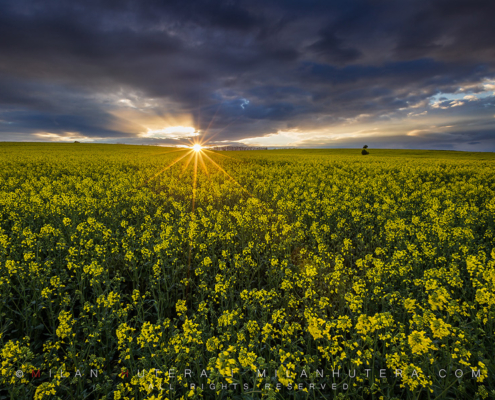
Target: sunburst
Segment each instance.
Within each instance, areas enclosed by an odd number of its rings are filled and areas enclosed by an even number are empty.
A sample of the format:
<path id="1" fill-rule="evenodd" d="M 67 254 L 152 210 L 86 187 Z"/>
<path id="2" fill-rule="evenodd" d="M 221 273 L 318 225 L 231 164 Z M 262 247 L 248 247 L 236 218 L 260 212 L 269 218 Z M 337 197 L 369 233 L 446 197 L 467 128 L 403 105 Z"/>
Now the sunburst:
<path id="1" fill-rule="evenodd" d="M 193 160 L 193 168 L 192 197 L 191 201 L 190 230 L 194 226 L 194 222 L 196 218 L 195 211 L 196 205 L 198 173 L 198 163 L 206 175 L 211 185 L 212 182 L 205 159 L 209 165 L 220 171 L 233 182 L 249 196 L 255 197 L 230 174 L 211 157 L 215 156 L 221 156 L 227 159 L 238 159 L 208 149 L 206 146 L 209 140 L 213 139 L 214 135 L 207 141 L 205 138 L 207 129 L 201 141 L 195 140 L 182 148 L 177 150 L 178 156 L 170 163 L 162 168 L 156 173 L 141 184 L 137 189 L 147 185 L 151 180 L 155 179 L 175 165 L 184 159 L 183 163 L 181 175 L 187 170 Z M 189 233 L 190 240 L 189 245 L 187 268 L 186 303 L 189 298 L 189 284 L 193 243 L 194 239 L 191 231 Z M 264 206 L 260 200 L 260 204 L 263 208 Z"/>

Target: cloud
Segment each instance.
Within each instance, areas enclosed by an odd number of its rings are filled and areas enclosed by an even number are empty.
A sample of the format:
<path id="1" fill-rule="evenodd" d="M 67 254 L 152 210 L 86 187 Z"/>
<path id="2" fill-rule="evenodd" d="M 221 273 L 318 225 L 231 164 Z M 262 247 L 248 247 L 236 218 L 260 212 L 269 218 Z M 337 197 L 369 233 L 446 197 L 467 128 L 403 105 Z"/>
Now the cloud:
<path id="1" fill-rule="evenodd" d="M 81 135 L 77 132 L 63 132 L 63 134 L 52 133 L 48 132 L 37 132 L 33 134 L 34 137 L 39 138 L 44 141 L 46 140 L 51 141 L 60 142 L 64 142 L 81 141 L 90 142 L 95 141 L 95 138 L 92 138 Z"/>
<path id="2" fill-rule="evenodd" d="M 425 111 L 416 113 L 412 112 L 409 112 L 407 115 L 407 116 L 412 118 L 413 117 L 420 117 L 425 115 L 429 112 L 426 110 Z"/>
<path id="3" fill-rule="evenodd" d="M 344 46 L 344 40 L 338 37 L 332 29 L 323 29 L 320 33 L 320 39 L 306 48 L 310 51 L 313 51 L 324 60 L 331 63 L 344 64 L 356 61 L 363 55 L 358 49 Z"/>
<path id="4" fill-rule="evenodd" d="M 157 2 L 149 0 L 116 3 L 110 0 L 77 2 L 20 0 L 9 0 L 0 4 L 0 140 L 64 140 L 77 134 L 90 139 L 113 142 L 176 144 L 191 137 L 208 138 L 213 142 L 244 143 L 274 141 L 318 146 L 336 142 L 352 145 L 351 133 L 368 131 L 394 141 L 399 146 L 409 146 L 413 137 L 408 132 L 423 131 L 413 139 L 434 146 L 474 146 L 467 130 L 455 144 L 448 139 L 428 140 L 437 134 L 423 128 L 431 125 L 460 125 L 476 122 L 476 131 L 494 131 L 493 110 L 495 83 L 495 55 L 493 49 L 495 2 L 484 0 L 474 2 L 437 0 L 429 2 L 325 1 L 240 0 L 235 2 L 202 0 Z M 482 136 L 478 141 L 495 151 L 489 136 Z M 190 128 L 195 131 L 166 131 L 173 126 Z M 58 136 L 39 136 L 40 132 Z"/>
<path id="5" fill-rule="evenodd" d="M 197 133 L 194 127 L 175 126 L 171 126 L 173 127 L 168 127 L 160 129 L 149 129 L 145 132 L 141 133 L 141 136 L 146 138 L 167 139 L 178 139 L 189 138 L 200 135 L 198 131 Z"/>

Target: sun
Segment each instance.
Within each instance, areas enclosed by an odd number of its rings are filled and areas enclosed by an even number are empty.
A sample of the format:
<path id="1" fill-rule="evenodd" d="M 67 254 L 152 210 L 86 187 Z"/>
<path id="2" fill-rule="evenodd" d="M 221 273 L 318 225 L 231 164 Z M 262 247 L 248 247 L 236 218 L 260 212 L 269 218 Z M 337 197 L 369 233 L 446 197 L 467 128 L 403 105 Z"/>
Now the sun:
<path id="1" fill-rule="evenodd" d="M 202 146 L 199 144 L 195 144 L 192 146 L 192 150 L 194 150 L 196 152 L 200 152 L 202 150 Z"/>

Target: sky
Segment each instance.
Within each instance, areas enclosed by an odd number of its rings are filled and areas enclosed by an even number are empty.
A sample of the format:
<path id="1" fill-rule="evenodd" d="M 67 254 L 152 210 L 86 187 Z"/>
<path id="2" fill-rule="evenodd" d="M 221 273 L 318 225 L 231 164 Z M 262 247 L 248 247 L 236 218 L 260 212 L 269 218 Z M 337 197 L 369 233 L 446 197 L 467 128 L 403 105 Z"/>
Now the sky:
<path id="1" fill-rule="evenodd" d="M 324 148 L 396 148 L 495 151 L 495 0 L 432 0 L 428 1 L 280 0 L 219 1 L 205 0 L 126 0 L 44 1 L 5 0 L 0 3 L 0 141 L 35 141 L 149 144 L 173 146 L 199 142 L 212 146 L 229 145 Z"/>

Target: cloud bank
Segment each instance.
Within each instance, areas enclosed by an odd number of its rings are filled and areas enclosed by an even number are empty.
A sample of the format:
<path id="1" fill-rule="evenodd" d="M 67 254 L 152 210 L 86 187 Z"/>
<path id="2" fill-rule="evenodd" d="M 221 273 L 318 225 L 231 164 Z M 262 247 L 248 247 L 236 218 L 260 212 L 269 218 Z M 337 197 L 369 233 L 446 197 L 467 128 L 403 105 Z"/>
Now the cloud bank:
<path id="1" fill-rule="evenodd" d="M 495 30 L 493 1 L 338 1 L 168 1 L 75 1 L 46 0 L 42 2 L 19 0 L 2 2 L 0 8 L 0 141 L 31 141 L 35 140 L 143 143 L 174 145 L 187 143 L 189 139 L 208 140 L 210 144 L 237 144 L 279 146 L 330 147 L 370 146 L 393 148 L 420 148 L 495 151 Z"/>

